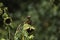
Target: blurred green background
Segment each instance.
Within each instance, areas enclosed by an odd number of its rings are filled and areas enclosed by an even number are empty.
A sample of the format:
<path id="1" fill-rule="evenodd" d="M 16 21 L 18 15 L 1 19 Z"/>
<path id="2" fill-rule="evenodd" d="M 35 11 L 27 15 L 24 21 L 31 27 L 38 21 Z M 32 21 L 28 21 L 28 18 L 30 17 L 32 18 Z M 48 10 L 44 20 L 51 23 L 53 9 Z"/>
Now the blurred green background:
<path id="1" fill-rule="evenodd" d="M 11 17 L 13 21 L 12 23 L 11 32 L 11 40 L 13 40 L 14 34 L 19 24 L 22 24 L 28 15 L 32 16 L 31 17 L 32 22 L 33 20 L 33 25 L 36 29 L 35 33 L 35 37 L 34 40 L 60 40 L 60 35 L 59 37 L 60 33 L 60 0 L 0 0 L 0 1 L 4 3 L 4 5 L 8 7 L 8 9 L 9 13 L 8 13 Z M 4 35 L 6 33 L 8 33 L 4 31 Z"/>

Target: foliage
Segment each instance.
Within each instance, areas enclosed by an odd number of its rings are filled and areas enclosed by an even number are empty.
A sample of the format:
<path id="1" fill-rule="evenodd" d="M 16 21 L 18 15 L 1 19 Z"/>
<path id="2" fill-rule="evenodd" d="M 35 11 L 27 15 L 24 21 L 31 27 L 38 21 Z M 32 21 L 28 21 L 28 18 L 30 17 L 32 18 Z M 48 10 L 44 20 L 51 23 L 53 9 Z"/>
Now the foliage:
<path id="1" fill-rule="evenodd" d="M 26 16 L 29 15 L 31 16 L 31 19 L 33 23 L 32 24 L 36 29 L 35 34 L 34 32 L 35 36 L 34 40 L 58 40 L 59 39 L 60 40 L 60 35 L 59 37 L 60 33 L 59 34 L 60 28 L 59 30 L 60 26 L 60 1 L 58 0 L 7 0 L 9 1 L 5 0 L 1 0 L 1 3 L 2 1 L 5 5 L 6 6 L 8 7 L 9 11 L 9 13 L 8 13 L 12 18 L 13 22 L 12 22 L 11 35 L 12 33 L 11 38 L 11 40 L 13 40 L 14 35 L 17 28 L 19 24 L 24 24 L 22 23 L 26 20 Z"/>

